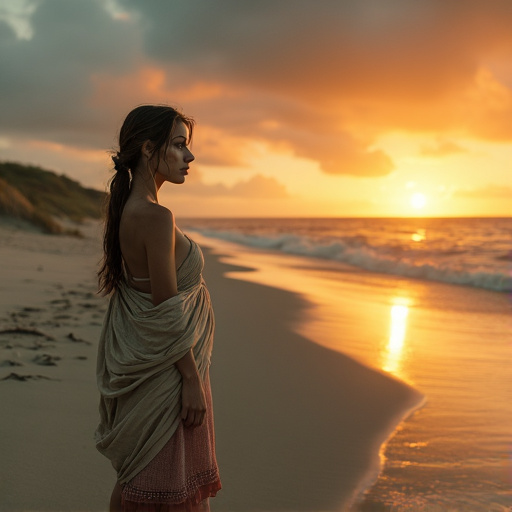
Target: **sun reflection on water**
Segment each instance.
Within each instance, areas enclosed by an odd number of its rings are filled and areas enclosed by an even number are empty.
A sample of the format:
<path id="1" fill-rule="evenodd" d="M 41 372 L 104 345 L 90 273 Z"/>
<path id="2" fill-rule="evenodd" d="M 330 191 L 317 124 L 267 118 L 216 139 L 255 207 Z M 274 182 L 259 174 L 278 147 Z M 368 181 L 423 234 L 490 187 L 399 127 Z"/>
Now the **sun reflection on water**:
<path id="1" fill-rule="evenodd" d="M 409 311 L 409 300 L 400 297 L 393 300 L 394 304 L 390 307 L 390 329 L 388 342 L 383 357 L 383 363 L 382 367 L 384 371 L 392 373 L 399 376 L 401 372 L 401 365 L 403 357 L 404 344 L 406 339 L 407 323 L 407 319 Z"/>
<path id="2" fill-rule="evenodd" d="M 411 235 L 411 240 L 415 242 L 421 242 L 426 240 L 426 230 L 421 228 Z"/>

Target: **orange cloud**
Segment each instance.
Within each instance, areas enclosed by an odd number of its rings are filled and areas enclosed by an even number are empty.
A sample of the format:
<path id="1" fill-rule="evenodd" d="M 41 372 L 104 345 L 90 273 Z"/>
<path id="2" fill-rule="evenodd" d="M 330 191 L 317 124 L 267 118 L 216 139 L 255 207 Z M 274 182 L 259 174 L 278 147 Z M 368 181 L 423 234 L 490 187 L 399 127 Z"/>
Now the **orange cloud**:
<path id="1" fill-rule="evenodd" d="M 187 186 L 180 191 L 181 195 L 199 196 L 212 198 L 221 197 L 255 198 L 276 199 L 287 198 L 288 194 L 284 185 L 274 178 L 261 175 L 256 175 L 245 181 L 238 182 L 231 186 L 227 186 L 221 183 L 215 184 L 206 184 L 200 180 L 199 176 L 196 171 L 196 178 L 192 180 L 188 180 Z"/>
<path id="2" fill-rule="evenodd" d="M 145 66 L 128 75 L 121 76 L 97 75 L 91 77 L 96 88 L 91 103 L 95 105 L 108 104 L 110 109 L 119 110 L 122 104 L 144 103 L 141 99 L 151 97 L 153 102 L 169 102 L 169 98 L 180 98 L 185 112 L 194 116 L 198 122 L 194 138 L 194 151 L 201 164 L 235 166 L 244 165 L 255 152 L 254 143 L 258 141 L 273 148 L 284 148 L 298 156 L 319 162 L 321 169 L 330 174 L 344 174 L 366 176 L 381 176 L 389 173 L 394 168 L 391 159 L 381 151 L 369 149 L 371 141 L 361 142 L 340 126 L 334 114 L 306 107 L 297 102 L 281 101 L 271 96 L 243 89 L 236 91 L 216 83 L 194 82 L 194 77 L 183 71 Z M 173 88 L 173 72 L 181 77 L 181 83 L 177 88 Z M 135 96 L 140 100 L 136 103 Z"/>
<path id="3" fill-rule="evenodd" d="M 439 140 L 437 143 L 429 146 L 422 146 L 420 153 L 422 156 L 433 157 L 442 157 L 454 154 L 461 153 L 466 151 L 463 147 L 456 143 L 452 141 L 448 140 Z"/>
<path id="4" fill-rule="evenodd" d="M 246 165 L 249 158 L 255 153 L 254 144 L 248 137 L 238 137 L 216 127 L 209 125 L 203 125 L 199 122 L 195 130 L 191 148 L 198 162 L 203 165 L 230 166 L 239 166 Z"/>
<path id="5" fill-rule="evenodd" d="M 328 134 L 303 134 L 291 136 L 284 131 L 283 138 L 290 146 L 296 155 L 319 162 L 321 170 L 329 174 L 338 174 L 369 177 L 387 175 L 394 169 L 394 165 L 390 157 L 384 151 L 371 149 L 366 145 L 352 138 L 349 134 L 341 132 Z"/>
<path id="6" fill-rule="evenodd" d="M 88 149 L 49 141 L 32 139 L 25 141 L 25 146 L 27 150 L 40 150 L 49 153 L 60 154 L 67 157 L 71 161 L 74 159 L 89 162 L 104 162 L 106 158 L 106 152 L 101 150 Z"/>
<path id="7" fill-rule="evenodd" d="M 459 190 L 454 193 L 454 197 L 475 198 L 501 198 L 512 199 L 512 187 L 496 185 L 491 184 L 484 187 L 468 189 Z"/>
<path id="8" fill-rule="evenodd" d="M 389 131 L 441 133 L 446 139 L 468 136 L 492 140 L 512 140 L 512 40 L 510 33 L 512 14 L 509 0 L 466 0 L 463 6 L 452 0 L 429 0 L 415 2 L 366 0 L 347 2 L 324 0 L 320 9 L 315 2 L 260 2 L 256 8 L 252 3 L 229 0 L 219 2 L 157 2 L 149 8 L 134 0 L 120 0 L 114 3 L 100 2 L 39 2 L 30 18 L 34 38 L 20 41 L 8 27 L 0 23 L 2 78 L 3 105 L 0 126 L 2 136 L 29 136 L 75 147 L 108 148 L 127 111 L 141 103 L 175 103 L 199 121 L 195 149 L 199 161 L 212 165 L 239 166 L 249 162 L 256 146 L 285 150 L 314 161 L 325 173 L 358 176 L 384 176 L 394 168 L 390 156 L 372 146 L 378 136 Z M 435 146 L 423 148 L 424 155 L 441 156 L 458 150 L 448 142 L 440 142 Z"/>

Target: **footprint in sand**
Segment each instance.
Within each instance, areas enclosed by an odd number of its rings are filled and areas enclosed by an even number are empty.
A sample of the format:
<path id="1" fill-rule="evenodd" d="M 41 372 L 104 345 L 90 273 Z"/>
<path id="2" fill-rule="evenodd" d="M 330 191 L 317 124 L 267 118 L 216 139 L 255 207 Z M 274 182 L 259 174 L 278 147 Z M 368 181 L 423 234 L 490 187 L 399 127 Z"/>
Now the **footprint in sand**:
<path id="1" fill-rule="evenodd" d="M 66 310 L 70 308 L 71 307 L 71 303 L 69 299 L 56 299 L 51 301 L 50 300 L 50 304 L 60 310 Z"/>
<path id="2" fill-rule="evenodd" d="M 8 367 L 23 366 L 23 363 L 17 361 L 11 360 L 5 360 L 0 363 L 0 367 Z"/>
<path id="3" fill-rule="evenodd" d="M 54 344 L 43 343 L 39 341 L 35 341 L 33 345 L 32 346 L 20 345 L 19 346 L 27 349 L 30 350 L 36 351 L 44 349 L 55 348 Z"/>
<path id="4" fill-rule="evenodd" d="M 99 304 L 95 303 L 79 303 L 78 306 L 85 309 L 95 309 L 99 307 Z"/>
<path id="5" fill-rule="evenodd" d="M 52 348 L 56 345 L 46 342 L 49 341 L 55 341 L 55 338 L 45 333 L 33 328 L 29 328 L 15 327 L 16 328 L 11 328 L 0 330 L 0 344 L 4 349 L 23 348 L 29 350 L 38 350 Z M 32 341 L 32 345 L 24 344 L 28 341 Z M 8 339 L 4 339 L 7 334 Z"/>
<path id="6" fill-rule="evenodd" d="M 83 339 L 76 337 L 73 332 L 72 332 L 67 335 L 67 338 L 74 342 L 79 343 L 83 343 L 87 345 L 91 345 L 92 343 Z"/>
<path id="7" fill-rule="evenodd" d="M 6 334 L 23 335 L 27 335 L 46 338 L 44 340 L 50 341 L 54 341 L 53 337 L 42 332 L 36 329 L 16 327 L 14 328 L 0 330 L 0 335 Z"/>
<path id="8" fill-rule="evenodd" d="M 38 354 L 33 360 L 34 363 L 39 365 L 46 366 L 57 366 L 57 362 L 61 359 L 59 356 L 54 356 L 47 354 Z"/>
<path id="9" fill-rule="evenodd" d="M 21 309 L 23 313 L 28 313 L 43 312 L 44 310 L 45 309 L 34 307 L 25 307 Z"/>
<path id="10" fill-rule="evenodd" d="M 12 380 L 25 382 L 31 380 L 42 380 L 40 379 L 49 380 L 59 380 L 48 377 L 40 375 L 20 375 L 16 373 L 11 373 L 5 377 L 1 379 L 0 378 L 1 381 Z"/>

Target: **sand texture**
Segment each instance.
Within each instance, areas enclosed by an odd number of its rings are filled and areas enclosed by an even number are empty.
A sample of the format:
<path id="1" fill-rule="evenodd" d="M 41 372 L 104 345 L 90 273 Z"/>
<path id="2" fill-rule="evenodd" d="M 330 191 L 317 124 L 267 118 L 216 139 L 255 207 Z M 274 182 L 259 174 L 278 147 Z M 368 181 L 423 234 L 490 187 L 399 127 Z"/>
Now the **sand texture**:
<path id="1" fill-rule="evenodd" d="M 212 502 L 213 511 L 343 511 L 357 494 L 377 479 L 385 451 L 382 447 L 402 420 L 406 420 L 385 447 L 392 454 L 395 439 L 421 417 L 428 426 L 429 383 L 407 368 L 406 359 L 395 361 L 389 355 L 387 372 L 383 367 L 384 350 L 363 350 L 380 332 L 383 339 L 388 337 L 386 322 L 378 307 L 384 303 L 382 291 L 390 288 L 375 281 L 370 290 L 366 278 L 346 273 L 342 302 L 329 301 L 334 313 L 307 294 L 316 270 L 301 269 L 304 294 L 280 281 L 255 255 L 229 252 L 231 248 L 202 240 L 206 259 L 205 277 L 213 300 L 217 326 L 211 373 L 217 438 L 217 454 L 224 488 Z M 49 236 L 2 228 L 0 251 L 0 380 L 2 459 L 0 479 L 0 509 L 8 511 L 105 511 L 115 476 L 108 462 L 94 449 L 93 434 L 98 419 L 95 374 L 96 348 L 106 301 L 95 294 L 95 272 L 100 249 L 98 225 L 88 224 L 85 239 Z M 415 339 L 433 330 L 428 314 L 415 324 Z M 367 495 L 366 510 L 386 510 L 380 494 Z M 371 320 L 361 317 L 361 303 Z M 414 433 L 401 442 L 413 442 Z M 341 290 L 335 289 L 333 297 L 340 297 Z M 344 347 L 334 346 L 343 339 Z"/>

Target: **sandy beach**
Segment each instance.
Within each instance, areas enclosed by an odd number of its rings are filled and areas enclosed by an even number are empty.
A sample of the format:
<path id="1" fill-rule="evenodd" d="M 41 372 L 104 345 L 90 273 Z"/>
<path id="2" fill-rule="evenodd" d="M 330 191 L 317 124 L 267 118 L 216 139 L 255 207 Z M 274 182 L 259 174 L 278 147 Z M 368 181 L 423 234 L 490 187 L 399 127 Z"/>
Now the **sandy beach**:
<path id="1" fill-rule="evenodd" d="M 486 460 L 487 481 L 492 484 L 491 509 L 476 501 L 465 507 L 456 493 L 452 510 L 505 510 L 510 501 L 510 466 L 506 453 L 511 406 L 509 377 L 510 345 L 506 328 L 507 300 L 495 293 L 470 295 L 465 288 L 351 272 L 348 268 L 279 257 L 269 253 L 246 250 L 197 236 L 206 258 L 205 277 L 214 303 L 217 327 L 211 374 L 217 438 L 217 452 L 224 488 L 212 502 L 213 511 L 270 511 L 417 510 L 433 492 L 443 493 L 442 475 L 449 465 L 460 463 L 469 481 L 472 477 L 460 455 L 485 438 L 484 453 L 465 453 L 477 469 Z M 106 301 L 96 295 L 95 269 L 99 256 L 99 227 L 92 223 L 84 226 L 85 239 L 50 236 L 2 227 L 0 235 L 0 397 L 4 412 L 0 426 L 3 462 L 0 477 L 0 509 L 7 511 L 105 511 L 115 476 L 110 464 L 94 449 L 93 434 L 98 419 L 96 386 L 94 378 L 97 341 Z M 394 306 L 398 323 L 398 334 L 390 335 L 390 310 Z M 477 341 L 490 336 L 498 342 L 483 353 Z"/>

